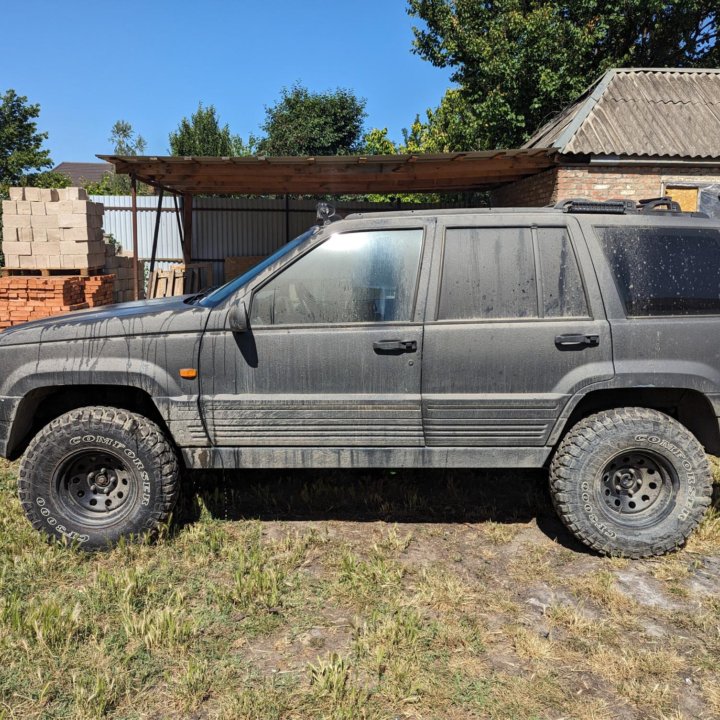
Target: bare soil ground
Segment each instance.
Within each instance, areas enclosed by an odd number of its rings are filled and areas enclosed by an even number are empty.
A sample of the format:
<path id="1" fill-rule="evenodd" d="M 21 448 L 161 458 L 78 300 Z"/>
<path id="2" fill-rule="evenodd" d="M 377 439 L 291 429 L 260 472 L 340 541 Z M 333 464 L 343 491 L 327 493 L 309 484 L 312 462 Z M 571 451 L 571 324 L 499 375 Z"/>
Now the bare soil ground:
<path id="1" fill-rule="evenodd" d="M 720 718 L 720 501 L 684 550 L 658 560 L 634 561 L 600 558 L 576 543 L 554 516 L 542 472 L 487 471 L 246 474 L 202 478 L 174 528 L 155 545 L 128 545 L 92 556 L 43 542 L 24 519 L 15 495 L 15 466 L 0 463 L 0 718 L 442 718 L 628 718 Z"/>

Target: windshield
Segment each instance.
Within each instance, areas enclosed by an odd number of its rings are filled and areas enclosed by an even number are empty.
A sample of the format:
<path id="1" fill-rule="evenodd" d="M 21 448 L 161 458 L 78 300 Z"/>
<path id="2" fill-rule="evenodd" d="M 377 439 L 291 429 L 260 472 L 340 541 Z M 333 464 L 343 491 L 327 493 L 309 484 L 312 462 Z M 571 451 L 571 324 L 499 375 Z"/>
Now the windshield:
<path id="1" fill-rule="evenodd" d="M 316 231 L 318 227 L 314 227 L 283 246 L 274 253 L 248 271 L 216 289 L 201 299 L 199 304 L 213 306 L 223 301 L 253 279 L 268 267 L 310 238 Z"/>

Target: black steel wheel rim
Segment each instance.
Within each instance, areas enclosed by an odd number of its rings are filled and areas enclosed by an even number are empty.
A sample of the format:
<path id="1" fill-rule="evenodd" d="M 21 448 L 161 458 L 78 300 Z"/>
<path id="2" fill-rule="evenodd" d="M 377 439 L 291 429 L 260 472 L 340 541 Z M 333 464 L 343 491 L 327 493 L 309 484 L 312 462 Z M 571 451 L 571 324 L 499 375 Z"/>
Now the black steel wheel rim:
<path id="1" fill-rule="evenodd" d="M 600 506 L 605 514 L 615 522 L 634 527 L 641 527 L 653 525 L 664 519 L 673 510 L 679 487 L 679 480 L 676 470 L 670 461 L 658 453 L 645 449 L 628 449 L 615 455 L 603 468 L 596 483 L 596 489 Z"/>
<path id="2" fill-rule="evenodd" d="M 64 459 L 55 470 L 53 483 L 59 502 L 71 518 L 80 523 L 101 526 L 113 524 L 124 517 L 134 507 L 138 492 L 138 485 L 134 476 L 128 466 L 120 456 L 104 449 L 85 449 Z"/>

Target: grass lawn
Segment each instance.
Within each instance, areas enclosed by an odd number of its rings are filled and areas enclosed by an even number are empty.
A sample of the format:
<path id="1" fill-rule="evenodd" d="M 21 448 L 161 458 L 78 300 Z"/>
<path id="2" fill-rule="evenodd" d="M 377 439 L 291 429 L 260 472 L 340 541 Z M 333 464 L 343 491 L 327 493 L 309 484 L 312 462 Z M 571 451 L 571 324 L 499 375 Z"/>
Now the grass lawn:
<path id="1" fill-rule="evenodd" d="M 33 718 L 359 718 L 569 718 L 720 718 L 720 515 L 717 504 L 683 552 L 647 562 L 595 557 L 576 544 L 554 517 L 541 472 L 398 472 L 261 474 L 206 479 L 185 517 L 155 545 L 127 545 L 95 556 L 44 543 L 25 520 L 16 497 L 15 466 L 0 460 L 0 718 Z"/>

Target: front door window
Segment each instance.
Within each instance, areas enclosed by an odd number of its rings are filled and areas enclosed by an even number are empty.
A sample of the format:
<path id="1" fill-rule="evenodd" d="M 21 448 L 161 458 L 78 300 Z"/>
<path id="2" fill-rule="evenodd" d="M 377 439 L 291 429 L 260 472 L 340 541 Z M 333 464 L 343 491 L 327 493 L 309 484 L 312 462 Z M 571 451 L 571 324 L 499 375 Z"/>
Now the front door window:
<path id="1" fill-rule="evenodd" d="M 255 293 L 251 310 L 251 323 L 255 326 L 408 322 L 412 321 L 423 235 L 422 229 L 384 230 L 336 234 L 284 270 Z"/>

